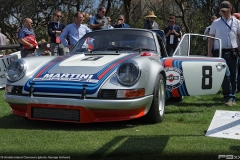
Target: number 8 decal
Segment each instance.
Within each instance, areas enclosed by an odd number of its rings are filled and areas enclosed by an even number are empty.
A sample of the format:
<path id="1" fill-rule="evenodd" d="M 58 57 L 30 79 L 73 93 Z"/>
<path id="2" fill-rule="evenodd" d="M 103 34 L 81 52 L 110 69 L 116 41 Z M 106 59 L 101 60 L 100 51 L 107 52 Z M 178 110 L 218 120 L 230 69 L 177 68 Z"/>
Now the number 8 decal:
<path id="1" fill-rule="evenodd" d="M 212 67 L 210 66 L 202 66 L 202 89 L 211 89 L 212 87 Z M 209 81 L 208 82 L 208 83 L 205 82 Z"/>

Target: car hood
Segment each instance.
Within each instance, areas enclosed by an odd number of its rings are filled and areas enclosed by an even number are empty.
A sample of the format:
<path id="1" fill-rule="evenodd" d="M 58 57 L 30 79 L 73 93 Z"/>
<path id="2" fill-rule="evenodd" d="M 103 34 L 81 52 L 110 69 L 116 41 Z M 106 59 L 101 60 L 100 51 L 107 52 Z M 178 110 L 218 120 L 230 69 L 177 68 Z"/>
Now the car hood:
<path id="1" fill-rule="evenodd" d="M 119 65 L 127 60 L 131 59 L 135 57 L 139 56 L 139 54 L 129 54 L 107 55 L 88 55 L 81 54 L 77 55 L 70 55 L 62 57 L 58 57 L 44 65 L 42 68 L 38 70 L 34 76 L 30 79 L 28 81 L 24 87 L 24 90 L 29 92 L 32 84 L 34 87 L 34 92 L 64 93 L 80 93 L 84 86 L 88 94 L 94 94 L 106 79 L 117 69 Z"/>

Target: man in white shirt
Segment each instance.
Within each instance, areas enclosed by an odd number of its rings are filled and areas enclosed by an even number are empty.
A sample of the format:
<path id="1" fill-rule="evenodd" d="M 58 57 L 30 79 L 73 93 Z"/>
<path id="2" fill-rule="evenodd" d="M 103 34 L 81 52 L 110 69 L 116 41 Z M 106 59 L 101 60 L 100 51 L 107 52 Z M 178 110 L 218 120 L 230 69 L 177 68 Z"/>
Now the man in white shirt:
<path id="1" fill-rule="evenodd" d="M 239 21 L 231 16 L 232 8 L 232 4 L 228 1 L 223 1 L 220 5 L 220 10 L 222 17 L 219 18 L 212 23 L 211 28 L 209 34 L 211 36 L 221 39 L 222 47 L 222 57 L 225 59 L 227 64 L 226 71 L 222 86 L 225 103 L 228 106 L 236 105 L 236 101 L 235 103 L 236 97 L 237 82 L 238 68 L 238 53 L 239 55 L 238 46 L 238 39 L 240 39 L 240 21 Z M 209 39 L 208 44 L 208 56 L 217 56 L 219 53 L 219 43 L 213 39 Z M 214 51 L 212 54 L 213 42 L 214 44 Z"/>

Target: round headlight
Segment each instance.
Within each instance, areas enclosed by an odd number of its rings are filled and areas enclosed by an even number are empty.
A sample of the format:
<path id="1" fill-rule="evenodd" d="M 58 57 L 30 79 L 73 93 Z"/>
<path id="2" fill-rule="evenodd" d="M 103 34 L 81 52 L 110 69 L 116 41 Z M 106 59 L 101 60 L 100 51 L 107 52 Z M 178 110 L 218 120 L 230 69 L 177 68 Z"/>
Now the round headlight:
<path id="1" fill-rule="evenodd" d="M 17 59 L 19 60 L 15 60 L 11 62 L 7 69 L 7 74 L 6 72 L 7 78 L 10 82 L 14 82 L 19 80 L 25 75 L 26 69 L 26 63 L 21 59 Z"/>
<path id="2" fill-rule="evenodd" d="M 138 81 L 140 77 L 141 71 L 138 65 L 135 61 L 127 61 L 120 65 L 117 71 L 117 74 L 118 80 L 121 84 L 129 86 L 129 85 L 133 85 Z"/>

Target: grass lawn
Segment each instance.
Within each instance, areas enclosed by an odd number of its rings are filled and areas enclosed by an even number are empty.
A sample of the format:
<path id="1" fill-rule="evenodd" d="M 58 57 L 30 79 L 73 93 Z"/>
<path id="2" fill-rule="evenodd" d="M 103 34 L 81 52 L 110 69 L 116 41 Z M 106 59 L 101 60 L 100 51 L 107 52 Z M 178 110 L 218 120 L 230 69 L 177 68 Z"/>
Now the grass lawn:
<path id="1" fill-rule="evenodd" d="M 193 160 L 202 159 L 218 159 L 218 155 L 231 155 L 240 156 L 240 141 L 231 139 L 207 137 L 204 135 L 210 124 L 216 110 L 228 110 L 239 111 L 239 106 L 227 107 L 223 105 L 223 99 L 221 93 L 215 95 L 187 97 L 180 103 L 172 103 L 168 102 L 165 112 L 165 117 L 162 123 L 158 124 L 146 124 L 141 119 L 131 121 L 108 123 L 78 124 L 60 123 L 40 121 L 30 121 L 24 118 L 13 115 L 11 115 L 9 106 L 4 102 L 3 98 L 0 98 L 0 158 L 6 156 L 33 156 L 32 158 L 39 156 L 45 156 L 45 159 L 54 159 L 48 156 L 57 156 L 58 159 L 105 159 L 128 159 L 132 160 L 139 159 L 164 159 L 195 159 Z M 5 92 L 1 89 L 0 94 Z"/>

